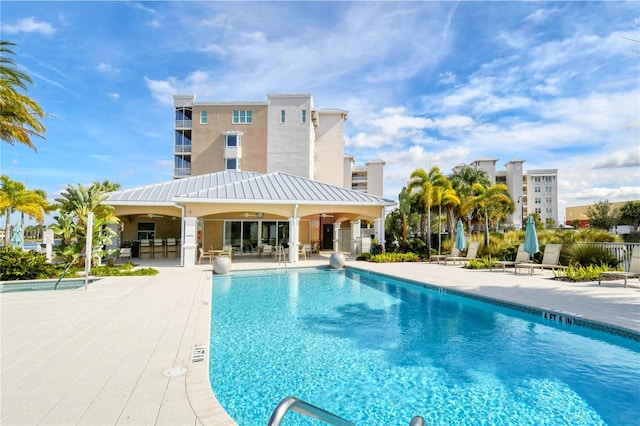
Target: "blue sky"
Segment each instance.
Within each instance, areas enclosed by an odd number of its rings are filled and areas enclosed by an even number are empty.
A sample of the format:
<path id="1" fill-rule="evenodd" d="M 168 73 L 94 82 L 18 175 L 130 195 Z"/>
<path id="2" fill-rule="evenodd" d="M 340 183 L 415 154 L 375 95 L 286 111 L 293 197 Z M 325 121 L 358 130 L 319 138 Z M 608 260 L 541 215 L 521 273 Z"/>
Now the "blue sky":
<path id="1" fill-rule="evenodd" d="M 194 92 L 199 100 L 266 100 L 267 93 L 312 93 L 316 107 L 348 109 L 345 152 L 356 157 L 357 165 L 377 158 L 385 161 L 385 196 L 394 200 L 414 169 L 436 166 L 448 174 L 453 166 L 487 156 L 499 159 L 499 170 L 511 159 L 525 159 L 525 169 L 558 168 L 560 220 L 566 207 L 600 201 L 640 200 L 640 8 L 637 2 L 95 2 L 2 2 L 1 39 L 16 43 L 16 60 L 35 81 L 28 93 L 48 112 L 46 140 L 37 140 L 38 154 L 23 146 L 0 145 L 2 173 L 55 197 L 69 185 L 110 179 L 125 188 L 171 180 L 173 168 L 172 94 Z"/>

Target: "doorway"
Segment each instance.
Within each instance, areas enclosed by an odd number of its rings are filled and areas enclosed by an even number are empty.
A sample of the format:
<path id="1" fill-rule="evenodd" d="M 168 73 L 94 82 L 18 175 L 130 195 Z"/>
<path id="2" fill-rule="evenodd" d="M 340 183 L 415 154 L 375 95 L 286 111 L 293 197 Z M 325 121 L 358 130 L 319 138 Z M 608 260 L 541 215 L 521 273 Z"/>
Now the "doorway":
<path id="1" fill-rule="evenodd" d="M 333 239 L 334 235 L 333 224 L 323 224 L 322 245 L 322 250 L 333 250 Z"/>

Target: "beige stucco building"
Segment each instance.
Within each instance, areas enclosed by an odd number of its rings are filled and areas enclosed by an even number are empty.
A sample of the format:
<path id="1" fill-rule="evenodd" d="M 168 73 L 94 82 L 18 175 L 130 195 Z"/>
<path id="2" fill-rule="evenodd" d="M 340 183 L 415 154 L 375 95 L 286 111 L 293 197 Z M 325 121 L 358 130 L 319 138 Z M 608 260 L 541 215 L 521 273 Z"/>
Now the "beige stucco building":
<path id="1" fill-rule="evenodd" d="M 496 158 L 483 157 L 470 163 L 487 172 L 492 184 L 502 183 L 507 186 L 509 194 L 516 204 L 516 209 L 508 218 L 508 222 L 518 229 L 522 228 L 524 222 L 529 214 L 538 213 L 542 222 L 554 226 L 558 226 L 558 200 L 557 169 L 530 169 L 525 172 L 523 168 L 525 160 L 515 159 L 506 162 L 504 170 L 496 170 L 496 163 L 500 160 Z"/>
<path id="2" fill-rule="evenodd" d="M 175 120 L 174 125 L 174 179 L 228 170 L 250 171 L 260 173 L 283 172 L 324 183 L 356 190 L 379 196 L 383 196 L 384 162 L 379 160 L 371 161 L 362 166 L 356 166 L 354 157 L 344 154 L 344 127 L 349 113 L 341 109 L 316 109 L 311 94 L 267 94 L 267 101 L 241 102 L 196 101 L 196 95 L 174 95 Z"/>

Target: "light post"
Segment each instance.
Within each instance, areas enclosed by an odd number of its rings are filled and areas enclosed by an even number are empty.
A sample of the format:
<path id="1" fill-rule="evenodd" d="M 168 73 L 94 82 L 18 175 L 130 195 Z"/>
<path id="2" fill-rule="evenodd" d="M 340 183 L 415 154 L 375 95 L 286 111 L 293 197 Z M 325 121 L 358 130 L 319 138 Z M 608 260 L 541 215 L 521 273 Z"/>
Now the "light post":
<path id="1" fill-rule="evenodd" d="M 520 206 L 521 226 L 520 230 L 524 229 L 525 225 L 524 218 L 524 206 L 523 195 L 519 196 L 517 200 L 517 204 Z"/>

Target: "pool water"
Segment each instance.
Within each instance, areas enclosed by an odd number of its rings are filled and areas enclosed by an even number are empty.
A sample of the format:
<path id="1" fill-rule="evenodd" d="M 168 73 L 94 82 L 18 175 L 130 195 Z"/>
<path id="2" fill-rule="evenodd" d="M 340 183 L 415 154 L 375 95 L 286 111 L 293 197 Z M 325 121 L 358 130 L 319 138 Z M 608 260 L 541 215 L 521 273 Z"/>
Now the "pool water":
<path id="1" fill-rule="evenodd" d="M 265 425 L 275 407 L 284 398 L 292 395 L 361 425 L 408 425 L 413 416 L 419 415 L 432 425 L 540 425 L 637 425 L 640 402 L 640 342 L 586 328 L 548 323 L 541 317 L 355 270 L 330 271 L 310 269 L 278 274 L 235 273 L 231 276 L 214 276 L 211 324 L 210 376 L 212 388 L 222 406 L 239 425 Z M 290 411 L 282 424 L 291 425 L 321 424 Z"/>
<path id="2" fill-rule="evenodd" d="M 12 281 L 2 282 L 0 285 L 0 293 L 33 291 L 40 291 L 61 290 L 76 289 L 82 287 L 84 287 L 85 283 L 84 279 L 64 279 L 59 282 L 57 289 L 55 287 L 58 280 L 36 280 Z M 87 285 L 97 280 L 94 277 L 88 280 Z"/>

